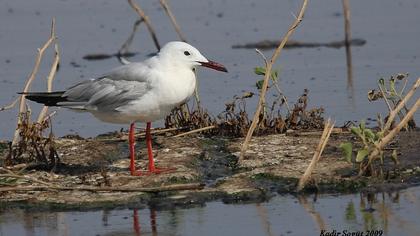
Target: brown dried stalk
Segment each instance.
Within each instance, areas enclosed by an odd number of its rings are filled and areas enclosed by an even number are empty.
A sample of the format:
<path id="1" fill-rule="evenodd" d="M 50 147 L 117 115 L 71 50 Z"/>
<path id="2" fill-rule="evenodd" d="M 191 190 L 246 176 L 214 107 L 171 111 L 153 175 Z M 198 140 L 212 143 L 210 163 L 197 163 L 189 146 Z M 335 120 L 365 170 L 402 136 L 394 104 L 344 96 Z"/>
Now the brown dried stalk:
<path id="1" fill-rule="evenodd" d="M 384 131 L 386 132 L 390 128 L 392 123 L 395 118 L 395 117 L 399 112 L 406 104 L 407 102 L 412 96 L 420 85 L 420 78 L 418 78 L 416 82 L 410 90 L 406 95 L 399 103 L 395 108 L 395 109 L 391 111 L 388 117 L 388 119 L 384 127 Z"/>
<path id="2" fill-rule="evenodd" d="M 200 128 L 193 130 L 183 133 L 173 136 L 174 137 L 180 137 L 196 133 L 212 129 L 216 128 L 216 126 L 214 125 L 210 125 L 212 126 L 208 126 L 206 127 Z"/>
<path id="3" fill-rule="evenodd" d="M 409 111 L 396 127 L 389 132 L 386 136 L 382 138 L 380 142 L 376 145 L 374 150 L 370 153 L 367 165 L 365 166 L 367 167 L 370 166 L 373 160 L 375 160 L 388 143 L 398 134 L 401 129 L 407 125 L 407 124 L 412 118 L 419 107 L 420 105 L 420 98 L 419 98 Z M 359 174 L 361 174 L 366 171 L 367 168 L 366 168 Z M 392 111 L 394 112 L 396 109 Z"/>
<path id="4" fill-rule="evenodd" d="M 165 1 L 167 0 L 160 0 L 160 3 L 162 7 L 165 11 L 169 17 L 181 41 L 187 42 L 186 38 L 185 37 L 182 33 L 180 27 L 177 22 L 174 15 L 172 13 L 170 9 L 169 4 Z"/>
<path id="5" fill-rule="evenodd" d="M 287 109 L 289 115 L 290 113 L 291 115 L 291 110 L 286 97 L 280 88 L 277 82 L 273 79 L 272 78 L 272 82 L 278 93 L 282 98 L 283 99 Z M 267 59 L 263 53 L 258 49 L 255 49 L 256 52 L 261 56 L 265 63 L 265 66 L 267 63 Z"/>
<path id="6" fill-rule="evenodd" d="M 48 186 L 50 186 L 50 184 L 43 181 L 39 180 L 36 178 L 29 176 L 19 175 L 8 169 L 1 167 L 0 166 L 0 170 L 1 170 L 7 173 L 8 174 L 0 174 L 0 177 L 5 177 L 19 179 L 23 179 L 36 183 L 42 184 Z"/>
<path id="7" fill-rule="evenodd" d="M 60 58 L 57 40 L 55 40 L 55 46 L 54 44 L 55 53 L 54 58 L 49 74 L 47 78 L 47 92 L 51 92 L 52 90 L 53 81 L 55 77 L 60 60 Z M 37 123 L 41 123 L 44 120 L 48 110 L 48 106 L 46 106 L 44 105 L 41 111 L 38 116 Z"/>
<path id="8" fill-rule="evenodd" d="M 137 3 L 132 0 L 128 0 L 129 5 L 133 8 L 136 12 L 144 21 L 147 27 L 155 45 L 158 50 L 161 48 L 159 43 L 154 29 L 152 26 L 148 16 L 147 16 Z"/>
<path id="9" fill-rule="evenodd" d="M 352 64 L 351 45 L 351 41 L 350 12 L 349 1 L 347 0 L 342 0 L 344 18 L 344 22 L 345 38 L 344 42 L 345 42 L 346 57 L 347 71 L 347 86 L 351 91 L 352 98 L 354 98 L 353 76 L 352 69 Z"/>
<path id="10" fill-rule="evenodd" d="M 298 184 L 297 191 L 301 191 L 304 187 L 310 178 L 311 174 L 317 163 L 320 159 L 322 153 L 327 143 L 331 133 L 334 127 L 334 125 L 329 119 L 325 124 L 323 133 L 322 133 L 320 141 L 311 161 L 305 172 L 300 179 Z"/>
<path id="11" fill-rule="evenodd" d="M 272 67 L 276 60 L 280 55 L 282 50 L 291 34 L 293 33 L 303 19 L 304 13 L 305 12 L 308 0 L 303 0 L 303 2 L 299 12 L 298 16 L 290 27 L 279 45 L 274 52 L 269 62 L 265 61 L 266 72 L 265 73 L 264 80 L 261 91 L 258 105 L 254 115 L 253 120 L 249 129 L 247 135 L 241 148 L 240 156 L 238 160 L 239 164 L 244 158 L 244 155 L 249 146 L 249 142 L 256 127 L 258 123 L 260 115 L 261 110 L 264 105 L 265 101 L 265 97 L 272 69 Z"/>
<path id="12" fill-rule="evenodd" d="M 0 111 L 3 111 L 8 110 L 14 107 L 18 101 L 19 101 L 20 97 L 17 97 L 14 101 L 10 103 L 10 104 L 0 108 Z"/>
<path id="13" fill-rule="evenodd" d="M 36 58 L 34 67 L 28 79 L 24 88 L 23 93 L 20 98 L 20 102 L 19 109 L 17 125 L 21 124 L 22 120 L 21 114 L 26 112 L 25 93 L 27 93 L 29 90 L 33 81 L 34 81 L 36 75 L 39 69 L 42 58 L 45 51 L 51 44 L 55 39 L 56 38 L 55 33 L 55 20 L 53 17 L 51 28 L 51 33 L 49 38 L 41 48 L 38 48 L 38 53 Z M 17 143 L 19 136 L 19 131 L 20 130 L 16 129 L 12 143 L 13 146 Z"/>
<path id="14" fill-rule="evenodd" d="M 342 0 L 343 10 L 344 14 L 344 18 L 345 22 L 344 21 L 345 27 L 345 41 L 346 47 L 350 46 L 351 35 L 350 26 L 350 11 L 349 4 L 348 0 Z"/>

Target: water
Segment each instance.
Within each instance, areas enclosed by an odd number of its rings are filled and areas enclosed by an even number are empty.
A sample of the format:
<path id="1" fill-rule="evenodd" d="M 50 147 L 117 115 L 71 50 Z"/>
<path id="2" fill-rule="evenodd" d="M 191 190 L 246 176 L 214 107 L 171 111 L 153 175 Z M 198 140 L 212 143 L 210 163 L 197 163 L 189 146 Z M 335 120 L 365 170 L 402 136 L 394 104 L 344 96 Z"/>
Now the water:
<path id="1" fill-rule="evenodd" d="M 373 202 L 358 194 L 339 196 L 320 196 L 315 203 L 311 198 L 300 199 L 290 196 L 279 196 L 266 203 L 241 205 L 226 205 L 220 202 L 211 202 L 200 208 L 181 209 L 157 211 L 146 209 L 135 210 L 131 209 L 83 212 L 39 212 L 16 209 L 0 212 L 0 235 L 227 235 L 318 235 L 321 228 L 340 231 L 345 230 L 355 231 L 374 229 L 383 230 L 384 235 L 420 235 L 419 214 L 420 187 L 395 193 L 374 195 Z M 327 113 L 340 124 L 347 120 L 360 120 L 387 111 L 383 103 L 369 103 L 366 98 L 367 91 L 376 87 L 376 79 L 400 72 L 410 72 L 412 80 L 420 75 L 420 48 L 418 42 L 420 27 L 419 0 L 396 1 L 392 0 L 352 0 L 350 4 L 352 13 L 352 37 L 368 40 L 365 46 L 352 48 L 353 62 L 353 89 L 348 88 L 345 49 L 324 48 L 284 50 L 275 68 L 280 69 L 281 87 L 292 103 L 302 92 L 305 87 L 310 89 L 310 107 L 323 105 Z M 51 17 L 56 17 L 57 34 L 60 40 L 61 66 L 54 84 L 55 89 L 63 89 L 79 81 L 102 73 L 120 64 L 117 60 L 87 61 L 81 58 L 88 53 L 115 53 L 127 38 L 137 17 L 125 1 L 99 0 L 94 1 L 72 0 L 12 1 L 0 0 L 0 105 L 7 104 L 17 97 L 16 92 L 21 91 L 34 63 L 36 49 L 42 45 L 49 35 Z M 280 39 L 294 18 L 292 13 L 300 7 L 298 1 L 213 0 L 203 1 L 178 0 L 169 2 L 184 34 L 191 43 L 199 48 L 205 55 L 226 65 L 231 73 L 227 74 L 201 69 L 199 73 L 200 92 L 202 104 L 214 115 L 224 110 L 224 103 L 244 91 L 255 91 L 255 82 L 258 78 L 253 73 L 253 67 L 263 65 L 260 57 L 252 50 L 232 50 L 231 45 L 270 39 Z M 344 39 L 341 0 L 311 0 L 303 22 L 291 39 L 310 42 L 326 42 Z M 83 136 L 91 136 L 118 129 L 123 126 L 100 123 L 89 115 L 60 110 L 53 120 L 53 131 L 58 135 L 77 133 Z M 139 1 L 151 19 L 161 43 L 178 39 L 168 19 L 159 7 L 158 1 Z M 131 60 L 143 60 L 146 55 L 155 51 L 153 43 L 142 24 L 131 49 L 142 53 Z M 17 110 L 0 112 L 0 139 L 10 139 L 13 135 Z M 33 86 L 33 91 L 45 90 L 44 79 L 47 75 L 52 58 L 51 51 L 47 51 L 46 59 Z M 255 105 L 255 100 L 247 103 L 251 111 Z M 36 111 L 39 107 L 31 103 L 32 110 Z M 272 51 L 265 51 L 269 57 Z"/>
<path id="2" fill-rule="evenodd" d="M 328 115 L 337 120 L 337 125 L 349 120 L 357 120 L 376 117 L 376 113 L 387 111 L 383 102 L 369 103 L 366 98 L 368 90 L 376 87 L 376 80 L 382 76 L 386 77 L 399 72 L 411 73 L 412 80 L 420 75 L 420 48 L 418 44 L 420 29 L 417 25 L 420 20 L 418 0 L 395 1 L 391 0 L 356 0 L 350 2 L 352 17 L 352 37 L 368 40 L 365 46 L 352 48 L 353 62 L 353 90 L 348 88 L 345 49 L 320 48 L 284 50 L 275 68 L 280 69 L 281 87 L 291 102 L 296 101 L 305 87 L 310 90 L 310 107 L 323 105 Z M 129 35 L 137 16 L 125 1 L 100 0 L 94 1 L 73 0 L 13 1 L 1 0 L 0 5 L 0 63 L 0 104 L 7 104 L 16 97 L 16 92 L 21 91 L 34 63 L 36 51 L 49 36 L 51 18 L 55 17 L 61 52 L 61 66 L 54 85 L 54 89 L 63 89 L 81 80 L 101 74 L 120 64 L 116 59 L 89 61 L 82 59 L 87 53 L 116 53 Z M 294 0 L 284 1 L 224 0 L 198 1 L 181 0 L 169 2 L 185 36 L 207 56 L 226 65 L 231 73 L 220 73 L 200 68 L 200 93 L 203 106 L 215 115 L 224 110 L 224 104 L 236 94 L 240 94 L 244 91 L 256 91 L 255 83 L 258 78 L 253 72 L 253 67 L 262 65 L 261 57 L 252 50 L 231 49 L 232 45 L 258 41 L 266 39 L 280 39 L 294 19 L 292 13 L 297 11 L 300 3 Z M 303 22 L 291 39 L 309 42 L 328 42 L 344 39 L 341 1 L 331 0 L 312 0 L 309 5 Z M 83 136 L 92 136 L 124 127 L 99 122 L 90 115 L 60 110 L 53 120 L 54 132 L 58 135 L 77 133 Z M 160 9 L 158 1 L 142 1 L 141 5 L 150 17 L 160 42 L 176 40 L 177 36 L 164 12 Z M 144 25 L 141 25 L 130 50 L 142 53 L 131 60 L 143 60 L 146 55 L 155 51 L 153 43 Z M 17 111 L 15 109 L 0 113 L 0 139 L 10 139 L 13 134 Z M 44 79 L 48 72 L 52 56 L 48 50 L 38 77 L 33 86 L 33 91 L 45 90 Z M 256 103 L 255 99 L 246 103 L 251 113 Z M 35 112 L 40 107 L 30 104 Z M 269 57 L 272 51 L 265 51 Z M 159 121 L 155 126 L 162 125 Z"/>
<path id="3" fill-rule="evenodd" d="M 147 209 L 102 210 L 81 212 L 77 211 L 61 212 L 39 212 L 16 209 L 0 212 L 0 235 L 41 235 L 45 236 L 52 235 L 157 235 L 163 236 L 170 235 L 253 235 L 319 235 L 321 229 L 340 232 L 365 232 L 369 230 L 373 232 L 382 232 L 382 235 L 420 235 L 420 227 L 418 223 L 420 208 L 420 186 L 411 189 L 391 193 L 339 195 L 321 195 L 314 201 L 314 196 L 297 198 L 289 195 L 274 197 L 270 202 L 237 205 L 214 202 L 207 203 L 205 206 L 186 209 L 159 210 Z"/>

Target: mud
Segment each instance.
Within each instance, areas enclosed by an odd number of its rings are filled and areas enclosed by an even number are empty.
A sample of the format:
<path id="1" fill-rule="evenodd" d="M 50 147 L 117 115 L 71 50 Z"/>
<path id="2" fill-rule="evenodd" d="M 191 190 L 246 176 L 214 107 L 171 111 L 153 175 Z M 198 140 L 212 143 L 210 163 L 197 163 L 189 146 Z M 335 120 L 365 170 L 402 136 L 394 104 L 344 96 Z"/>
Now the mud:
<path id="1" fill-rule="evenodd" d="M 26 175 L 56 186 L 71 187 L 91 186 L 96 187 L 102 186 L 135 188 L 169 186 L 176 184 L 205 183 L 204 189 L 162 192 L 158 193 L 97 191 L 23 191 L 1 192 L 1 208 L 16 206 L 33 207 L 48 209 L 54 208 L 73 209 L 129 207 L 139 207 L 170 208 L 178 206 L 190 207 L 203 204 L 207 201 L 218 199 L 228 203 L 264 201 L 277 194 L 296 193 L 296 184 L 310 162 L 321 135 L 320 130 L 311 132 L 290 132 L 283 134 L 254 137 L 241 165 L 237 163 L 242 138 L 193 136 L 176 138 L 165 135 L 155 137 L 154 142 L 157 166 L 163 168 L 167 167 L 176 168 L 176 171 L 157 175 L 134 177 L 130 176 L 128 170 L 128 147 L 124 139 L 113 134 L 90 139 L 69 136 L 58 139 L 57 144 L 61 162 L 54 172 L 43 170 L 39 167 L 26 170 Z M 352 138 L 348 132 L 333 133 L 305 191 L 324 193 L 346 193 L 362 191 L 388 191 L 408 187 L 420 183 L 420 167 L 419 150 L 420 130 L 412 132 L 401 133 L 397 140 L 388 147 L 398 149 L 400 163 L 397 167 L 391 162 L 385 162 L 384 169 L 385 174 L 383 179 L 362 177 L 357 177 L 357 170 L 342 158 L 339 144 Z M 137 145 L 138 154 L 137 167 L 144 169 L 147 165 L 144 138 L 139 138 Z M 2 142 L 0 150 L 4 160 L 8 145 Z M 19 186 L 32 186 L 36 184 L 23 180 L 18 180 Z M 22 168 L 22 164 L 13 169 Z"/>

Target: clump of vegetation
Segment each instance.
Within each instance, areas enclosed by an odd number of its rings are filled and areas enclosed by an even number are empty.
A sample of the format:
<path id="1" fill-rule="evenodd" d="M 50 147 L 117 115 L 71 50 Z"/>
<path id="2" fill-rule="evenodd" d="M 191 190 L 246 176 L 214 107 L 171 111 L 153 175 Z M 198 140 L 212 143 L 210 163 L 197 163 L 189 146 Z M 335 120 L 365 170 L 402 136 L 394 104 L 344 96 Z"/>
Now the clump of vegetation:
<path id="1" fill-rule="evenodd" d="M 246 111 L 246 99 L 254 96 L 254 93 L 250 92 L 246 92 L 241 96 L 234 96 L 233 101 L 225 104 L 227 109 L 218 115 L 218 132 L 223 135 L 238 136 L 245 136 L 247 131 L 250 124 L 248 114 Z"/>
<path id="2" fill-rule="evenodd" d="M 368 129 L 363 121 L 357 126 L 351 127 L 351 132 L 362 142 L 362 147 L 356 150 L 355 159 L 353 153 L 353 147 L 352 143 L 347 142 L 340 145 L 347 161 L 351 162 L 355 162 L 359 169 L 359 175 L 378 176 L 383 176 L 384 158 L 387 156 L 384 150 L 386 146 L 403 128 L 406 130 L 415 129 L 415 124 L 413 116 L 420 104 L 419 98 L 410 109 L 406 105 L 408 101 L 414 94 L 416 90 L 420 85 L 420 77 L 415 83 L 409 91 L 404 95 L 404 91 L 408 81 L 408 74 L 397 74 L 399 75 L 389 77 L 387 85 L 384 78 L 378 79 L 378 86 L 379 90 L 370 90 L 367 97 L 371 101 L 382 99 L 386 102 L 390 113 L 384 119 L 378 114 L 378 129 Z M 393 150 L 389 156 L 394 163 L 398 164 L 397 150 Z M 398 90 L 396 81 L 403 81 L 402 88 Z M 397 115 L 400 119 L 400 123 L 395 124 L 394 120 Z"/>
<path id="3" fill-rule="evenodd" d="M 18 124 L 19 138 L 16 144 L 10 147 L 10 150 L 6 158 L 5 163 L 7 165 L 14 165 L 20 163 L 32 163 L 36 165 L 40 164 L 47 169 L 55 169 L 59 163 L 59 156 L 57 152 L 53 134 L 51 130 L 47 136 L 43 135 L 48 128 L 50 128 L 50 119 L 47 119 L 39 123 L 37 122 L 31 122 L 30 117 L 30 110 L 25 113 L 21 113 L 21 122 Z"/>
<path id="4" fill-rule="evenodd" d="M 190 109 L 188 104 L 184 104 L 180 106 L 172 110 L 172 111 L 165 119 L 165 128 L 170 128 L 187 129 L 191 129 L 191 130 L 214 125 L 216 121 L 212 117 L 207 111 L 202 108 L 198 106 L 197 109 L 192 108 Z"/>
<path id="5" fill-rule="evenodd" d="M 31 122 L 30 117 L 30 111 L 20 114 L 21 118 L 21 123 L 18 124 L 19 138 L 16 144 L 10 147 L 10 150 L 6 157 L 5 164 L 8 165 L 14 165 L 20 163 L 25 163 L 42 164 L 45 168 L 52 169 L 56 167 L 59 162 L 59 158 L 54 140 L 54 136 L 50 129 L 48 136 L 44 136 L 45 131 L 50 127 L 50 119 L 47 119 L 39 123 L 37 122 Z"/>
<path id="6" fill-rule="evenodd" d="M 290 109 L 287 98 L 284 95 L 278 85 L 279 77 L 277 70 L 272 70 L 270 77 L 271 84 L 267 87 L 270 89 L 273 88 L 276 90 L 275 99 L 269 104 L 265 103 L 261 110 L 255 133 L 258 135 L 278 133 L 283 133 L 288 129 L 316 129 L 323 128 L 324 120 L 323 116 L 324 108 L 307 109 L 308 105 L 308 98 L 309 90 L 305 89 L 303 93 L 297 100 L 292 109 Z M 249 128 L 251 123 L 246 110 L 246 100 L 253 97 L 255 93 L 247 92 L 241 96 L 235 96 L 232 102 L 226 104 L 226 110 L 219 115 L 218 125 L 222 134 L 238 136 L 245 136 Z M 256 75 L 265 76 L 265 68 L 261 67 L 256 67 L 254 71 Z M 263 80 L 258 80 L 255 85 L 257 89 L 261 92 Z"/>
<path id="7" fill-rule="evenodd" d="M 386 102 L 389 112 L 397 108 L 397 105 L 401 103 L 404 96 L 404 92 L 408 82 L 408 73 L 399 73 L 398 75 L 392 76 L 388 79 L 387 84 L 384 78 L 378 79 L 378 86 L 379 90 L 372 89 L 368 93 L 368 101 L 374 101 L 383 100 Z M 406 116 L 409 110 L 404 102 L 402 109 L 397 112 L 398 117 L 402 120 Z M 404 129 L 409 130 L 413 130 L 416 126 L 415 120 L 411 118 L 408 122 Z M 399 90 L 397 90 L 397 82 L 402 82 L 403 84 Z M 391 122 L 391 127 L 395 126 L 395 122 Z M 389 116 L 385 117 L 385 122 L 388 120 Z M 379 125 L 381 126 L 381 122 Z"/>
<path id="8" fill-rule="evenodd" d="M 306 130 L 311 129 L 322 129 L 324 125 L 324 116 L 323 118 L 324 107 L 314 108 L 307 110 L 308 96 L 309 90 L 305 88 L 303 93 L 298 99 L 290 115 L 287 117 L 286 122 L 287 127 L 291 129 L 302 129 Z"/>
<path id="9" fill-rule="evenodd" d="M 384 150 L 380 150 L 379 157 L 379 163 L 373 163 L 369 162 L 368 155 L 376 148 L 383 137 L 383 132 L 379 130 L 377 131 L 373 129 L 367 128 L 364 121 L 361 121 L 358 126 L 352 126 L 350 129 L 352 134 L 356 136 L 362 143 L 362 147 L 357 150 L 354 158 L 353 151 L 353 147 L 352 143 L 348 142 L 342 143 L 340 146 L 342 149 L 345 159 L 350 163 L 354 161 L 358 165 L 359 171 L 366 169 L 368 170 L 367 176 L 368 175 L 378 176 L 378 170 L 381 176 L 383 172 L 384 158 Z M 398 162 L 397 151 L 394 149 L 391 156 L 390 156 L 396 165 Z"/>
<path id="10" fill-rule="evenodd" d="M 191 129 L 190 130 L 206 128 L 212 128 L 205 131 L 210 134 L 216 134 L 237 137 L 245 137 L 251 124 L 251 121 L 248 114 L 246 106 L 246 101 L 254 97 L 255 93 L 251 92 L 246 92 L 240 96 L 235 95 L 232 101 L 225 104 L 227 108 L 215 118 L 210 115 L 199 106 L 195 109 L 189 109 L 187 104 L 173 110 L 170 115 L 165 118 L 165 128 Z M 283 133 L 288 129 L 300 129 L 304 130 L 315 129 L 320 129 L 324 127 L 323 108 L 308 109 L 308 99 L 309 89 L 304 89 L 303 93 L 297 100 L 292 109 L 290 109 L 287 99 L 283 94 L 278 85 L 278 71 L 276 70 L 271 73 L 271 84 L 268 88 L 275 88 L 277 92 L 274 99 L 269 105 L 265 104 L 261 110 L 260 117 L 255 133 L 259 135 L 279 133 Z M 257 66 L 254 70 L 255 74 L 265 76 L 265 68 Z M 263 80 L 258 80 L 255 85 L 258 90 L 261 90 Z"/>
<path id="11" fill-rule="evenodd" d="M 53 18 L 51 25 L 51 33 L 48 39 L 38 51 L 35 61 L 34 67 L 26 82 L 25 86 L 22 91 L 21 96 L 9 105 L 1 109 L 2 110 L 12 109 L 19 100 L 19 109 L 17 117 L 17 125 L 13 140 L 10 145 L 8 153 L 5 160 L 5 165 L 12 165 L 22 163 L 28 163 L 42 166 L 51 170 L 57 166 L 59 159 L 55 146 L 54 137 L 51 130 L 47 136 L 44 136 L 45 131 L 52 126 L 50 120 L 52 114 L 47 114 L 48 107 L 44 106 L 39 113 L 37 120 L 38 121 L 32 122 L 31 117 L 31 111 L 27 103 L 26 104 L 25 94 L 29 92 L 32 83 L 35 79 L 42 61 L 44 53 L 49 47 L 53 47 L 54 51 L 53 59 L 47 79 L 47 92 L 51 91 L 54 78 L 59 67 L 59 63 L 60 59 L 57 38 L 55 32 L 55 21 Z"/>

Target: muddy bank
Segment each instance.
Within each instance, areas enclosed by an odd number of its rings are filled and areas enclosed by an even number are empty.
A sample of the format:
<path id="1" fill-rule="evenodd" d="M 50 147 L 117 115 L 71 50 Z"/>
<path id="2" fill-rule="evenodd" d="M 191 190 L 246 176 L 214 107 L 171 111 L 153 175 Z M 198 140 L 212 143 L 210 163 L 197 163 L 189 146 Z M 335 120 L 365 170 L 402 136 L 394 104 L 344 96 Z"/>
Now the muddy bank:
<path id="1" fill-rule="evenodd" d="M 49 189 L 45 191 L 23 189 L 19 191 L 0 191 L 1 198 L 0 202 L 1 208 L 17 206 L 42 208 L 81 209 L 93 208 L 140 207 L 170 208 L 177 206 L 194 206 L 203 204 L 207 201 L 219 199 L 227 203 L 268 200 L 274 194 L 296 193 L 296 184 L 310 162 L 321 135 L 320 130 L 311 132 L 290 132 L 286 134 L 270 135 L 253 138 L 242 165 L 236 163 L 243 138 L 193 136 L 174 138 L 163 135 L 155 137 L 154 141 L 157 167 L 176 167 L 176 171 L 163 174 L 137 177 L 129 176 L 128 147 L 123 137 L 119 137 L 114 134 L 90 139 L 81 139 L 74 137 L 61 138 L 57 140 L 58 152 L 62 161 L 54 172 L 46 171 L 39 167 L 26 171 L 25 176 L 48 183 L 52 186 L 66 187 L 68 190 Z M 307 192 L 332 193 L 347 193 L 361 191 L 387 191 L 408 187 L 420 183 L 420 168 L 419 149 L 420 131 L 401 133 L 397 140 L 388 149 L 398 148 L 400 164 L 396 167 L 392 162 L 385 162 L 384 179 L 358 177 L 352 165 L 344 160 L 338 147 L 341 142 L 352 139 L 348 132 L 333 133 L 321 159 L 312 176 L 312 180 L 305 190 Z M 192 190 L 138 192 L 143 188 L 160 188 L 164 186 L 184 186 L 193 184 L 199 186 Z M 147 167 L 147 160 L 143 138 L 139 137 L 137 145 L 138 155 L 137 167 Z M 40 184 L 20 179 L 10 185 L 17 184 L 22 187 L 38 186 Z M 1 144 L 3 160 L 7 152 L 7 145 Z M 108 191 L 107 188 L 123 188 L 131 191 Z M 89 188 L 104 188 L 101 190 L 89 190 Z M 23 167 L 15 166 L 14 171 Z"/>

